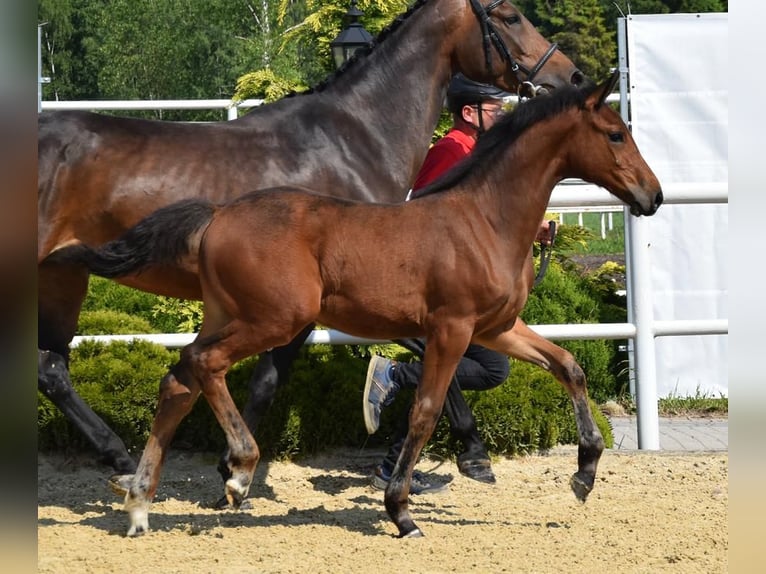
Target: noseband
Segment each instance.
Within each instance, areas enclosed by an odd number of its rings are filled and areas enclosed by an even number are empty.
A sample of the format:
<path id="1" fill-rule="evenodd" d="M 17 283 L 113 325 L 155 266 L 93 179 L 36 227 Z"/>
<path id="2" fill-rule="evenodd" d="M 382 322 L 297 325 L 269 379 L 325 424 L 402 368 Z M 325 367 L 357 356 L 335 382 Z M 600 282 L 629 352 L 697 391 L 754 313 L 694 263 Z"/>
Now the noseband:
<path id="1" fill-rule="evenodd" d="M 491 61 L 490 42 L 494 45 L 504 60 L 508 61 L 518 81 L 517 93 L 521 97 L 534 97 L 543 88 L 533 83 L 534 78 L 557 49 L 557 44 L 553 43 L 531 70 L 527 68 L 515 60 L 497 31 L 489 16 L 490 12 L 506 0 L 493 0 L 485 9 L 478 0 L 470 0 L 474 12 L 478 18 L 482 33 L 486 67 L 489 74 L 493 76 L 493 69 Z M 522 79 L 520 72 L 526 76 Z"/>

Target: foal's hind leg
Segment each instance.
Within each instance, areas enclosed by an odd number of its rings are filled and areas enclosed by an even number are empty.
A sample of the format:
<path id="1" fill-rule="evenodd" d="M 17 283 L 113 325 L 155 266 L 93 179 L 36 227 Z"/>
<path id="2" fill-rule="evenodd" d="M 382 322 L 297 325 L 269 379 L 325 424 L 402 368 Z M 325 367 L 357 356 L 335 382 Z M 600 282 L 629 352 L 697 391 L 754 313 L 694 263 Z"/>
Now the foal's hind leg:
<path id="1" fill-rule="evenodd" d="M 227 458 L 225 469 L 220 471 L 228 477 L 225 481 L 225 497 L 229 505 L 238 510 L 247 495 L 260 454 L 256 442 L 239 412 L 228 390 L 225 375 L 231 364 L 249 354 L 241 352 L 239 336 L 235 334 L 221 339 L 210 337 L 211 343 L 206 343 L 204 338 L 190 345 L 196 372 L 201 385 L 202 392 L 214 413 L 227 439 Z"/>
<path id="2" fill-rule="evenodd" d="M 242 412 L 243 417 L 251 434 L 255 435 L 259 422 L 273 402 L 278 388 L 285 385 L 289 379 L 290 368 L 297 357 L 304 343 L 316 324 L 307 325 L 288 345 L 281 346 L 260 355 L 258 362 L 248 384 L 249 391 L 248 398 Z M 227 448 L 219 461 L 218 470 L 225 482 L 232 476 L 229 467 L 230 452 Z M 227 503 L 225 498 L 218 501 L 216 507 L 221 508 L 225 507 Z"/>
<path id="3" fill-rule="evenodd" d="M 226 346 L 227 336 L 234 330 L 228 329 L 211 337 L 198 336 L 196 340 L 182 350 L 179 362 L 163 380 L 161 385 L 160 398 L 151 433 L 127 496 L 125 506 L 130 515 L 129 537 L 141 534 L 148 529 L 148 508 L 157 488 L 162 465 L 173 436 L 178 425 L 191 409 L 200 392 L 204 394 L 226 436 L 230 454 L 230 478 L 226 481 L 225 490 L 228 502 L 237 509 L 247 493 L 259 455 L 256 443 L 246 426 L 226 387 L 225 374 L 232 363 L 244 357 Z"/>
<path id="4" fill-rule="evenodd" d="M 584 372 L 570 353 L 537 334 L 518 318 L 512 329 L 491 340 L 474 340 L 476 342 L 511 356 L 537 365 L 551 372 L 567 391 L 573 404 L 579 438 L 578 451 L 578 470 L 571 478 L 570 485 L 577 498 L 584 502 L 593 488 L 598 463 L 604 448 L 603 438 L 593 418 L 590 408 Z"/>
<path id="5" fill-rule="evenodd" d="M 125 498 L 125 509 L 129 513 L 130 525 L 127 536 L 137 536 L 148 530 L 148 510 L 157 488 L 162 466 L 175 431 L 182 419 L 189 413 L 200 393 L 200 388 L 190 368 L 185 348 L 180 360 L 161 381 L 158 405 L 149 438 L 143 452 L 137 469 Z"/>

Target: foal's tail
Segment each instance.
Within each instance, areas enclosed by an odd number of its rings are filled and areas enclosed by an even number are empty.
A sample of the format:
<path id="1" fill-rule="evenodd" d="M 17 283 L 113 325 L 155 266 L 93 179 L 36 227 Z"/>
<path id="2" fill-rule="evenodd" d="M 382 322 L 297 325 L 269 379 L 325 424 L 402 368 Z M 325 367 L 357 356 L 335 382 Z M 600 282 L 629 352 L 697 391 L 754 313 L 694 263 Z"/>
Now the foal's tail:
<path id="1" fill-rule="evenodd" d="M 75 263 L 85 265 L 92 273 L 108 278 L 116 278 L 137 273 L 151 266 L 170 266 L 176 264 L 185 256 L 197 250 L 201 239 L 201 232 L 205 230 L 216 209 L 214 204 L 200 198 L 181 201 L 162 208 L 149 215 L 118 238 L 97 248 L 93 248 L 83 244 L 72 245 L 54 251 L 46 260 L 57 263 Z"/>

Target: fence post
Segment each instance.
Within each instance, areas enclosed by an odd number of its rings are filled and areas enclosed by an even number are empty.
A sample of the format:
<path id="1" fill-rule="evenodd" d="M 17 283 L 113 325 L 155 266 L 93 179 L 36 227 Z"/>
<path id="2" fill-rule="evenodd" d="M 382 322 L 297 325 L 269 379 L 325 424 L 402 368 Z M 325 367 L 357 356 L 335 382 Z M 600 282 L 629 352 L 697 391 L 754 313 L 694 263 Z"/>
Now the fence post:
<path id="1" fill-rule="evenodd" d="M 644 217 L 632 217 L 628 209 L 624 207 L 627 293 L 628 297 L 628 321 L 636 326 L 636 335 L 629 343 L 629 353 L 632 341 L 632 366 L 634 366 L 631 391 L 635 391 L 637 414 L 637 436 L 639 450 L 660 450 L 659 423 L 654 335 L 652 289 L 649 251 L 651 246 L 648 240 L 648 229 L 649 221 Z M 627 83 L 628 67 L 626 18 L 618 18 L 618 63 L 620 71 L 620 110 L 624 121 L 630 126 L 630 117 L 627 96 L 628 88 Z"/>
<path id="2" fill-rule="evenodd" d="M 648 230 L 649 220 L 644 217 L 626 216 L 626 230 L 629 237 L 630 265 L 628 274 L 628 287 L 631 297 L 632 321 L 636 328 L 636 335 L 634 339 L 634 361 L 635 365 L 638 448 L 644 450 L 659 450 L 659 425 L 654 334 L 653 304 L 650 263 L 650 254 L 651 244 L 648 239 Z"/>

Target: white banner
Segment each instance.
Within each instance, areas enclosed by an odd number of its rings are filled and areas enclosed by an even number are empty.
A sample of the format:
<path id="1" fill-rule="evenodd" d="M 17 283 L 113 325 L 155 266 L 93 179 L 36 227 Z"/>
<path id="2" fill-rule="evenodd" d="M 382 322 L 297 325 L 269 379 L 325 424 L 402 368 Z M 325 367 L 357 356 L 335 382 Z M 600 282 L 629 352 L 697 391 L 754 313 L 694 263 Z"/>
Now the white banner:
<path id="1" fill-rule="evenodd" d="M 632 131 L 642 153 L 663 184 L 678 182 L 728 182 L 728 14 L 711 14 L 634 15 L 627 18 L 629 90 Z M 710 319 L 728 319 L 727 295 L 728 205 L 665 205 L 650 219 L 651 259 L 655 320 Z M 702 336 L 659 337 L 655 340 L 658 396 L 728 396 L 728 335 L 706 335 Z"/>

